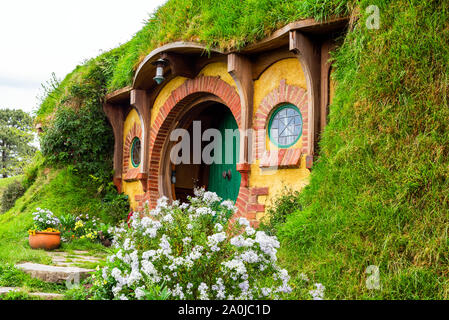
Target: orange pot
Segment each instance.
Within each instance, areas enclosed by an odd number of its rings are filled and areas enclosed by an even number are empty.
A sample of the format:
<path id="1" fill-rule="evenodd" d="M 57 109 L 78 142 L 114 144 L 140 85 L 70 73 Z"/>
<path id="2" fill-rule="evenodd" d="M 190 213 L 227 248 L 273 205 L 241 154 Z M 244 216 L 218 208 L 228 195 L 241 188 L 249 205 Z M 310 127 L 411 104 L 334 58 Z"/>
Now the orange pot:
<path id="1" fill-rule="evenodd" d="M 60 245 L 60 232 L 41 232 L 37 231 L 36 230 L 35 235 L 29 235 L 29 243 L 32 249 L 39 249 L 52 250 L 58 248 Z"/>

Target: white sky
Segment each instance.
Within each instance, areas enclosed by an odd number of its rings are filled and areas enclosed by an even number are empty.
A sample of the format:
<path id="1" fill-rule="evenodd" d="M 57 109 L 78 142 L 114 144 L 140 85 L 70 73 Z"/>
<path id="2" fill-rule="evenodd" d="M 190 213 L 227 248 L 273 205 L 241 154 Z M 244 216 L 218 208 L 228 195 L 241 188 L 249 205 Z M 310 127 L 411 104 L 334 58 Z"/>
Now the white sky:
<path id="1" fill-rule="evenodd" d="M 167 0 L 0 0 L 0 108 L 20 108 L 29 112 L 37 109 L 39 102 L 37 96 L 42 94 L 41 85 L 49 80 L 53 71 L 60 81 L 79 64 L 85 60 L 97 56 L 101 50 L 106 51 L 115 47 L 131 39 L 134 34 L 142 28 L 145 21 L 156 8 L 163 4 Z"/>

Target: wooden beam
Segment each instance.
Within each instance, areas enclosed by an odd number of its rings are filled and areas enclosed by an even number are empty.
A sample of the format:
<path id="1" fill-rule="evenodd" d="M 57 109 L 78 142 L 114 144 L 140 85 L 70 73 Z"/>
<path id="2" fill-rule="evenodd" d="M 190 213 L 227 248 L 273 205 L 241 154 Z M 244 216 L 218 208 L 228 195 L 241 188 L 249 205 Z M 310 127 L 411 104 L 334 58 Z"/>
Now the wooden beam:
<path id="1" fill-rule="evenodd" d="M 196 76 L 195 64 L 194 57 L 175 53 L 165 52 L 160 55 L 162 59 L 168 60 L 171 71 L 174 76 L 180 76 L 192 79 Z"/>
<path id="2" fill-rule="evenodd" d="M 113 160 L 114 178 L 114 182 L 117 182 L 116 187 L 121 191 L 122 166 L 123 164 L 123 132 L 124 116 L 122 106 L 113 104 L 105 103 L 103 105 L 103 109 L 112 127 L 114 136 L 114 156 Z"/>
<path id="3" fill-rule="evenodd" d="M 239 163 L 251 163 L 251 154 L 249 151 L 251 148 L 250 143 L 252 143 L 252 139 L 248 135 L 252 127 L 253 109 L 254 84 L 252 74 L 252 63 L 248 58 L 243 55 L 232 53 L 228 55 L 228 72 L 232 77 L 237 85 L 241 106 L 241 122 L 240 127 L 241 131 L 240 138 L 240 156 Z"/>
<path id="4" fill-rule="evenodd" d="M 148 172 L 148 161 L 150 138 L 151 113 L 150 112 L 150 98 L 148 93 L 144 90 L 139 90 L 133 89 L 130 93 L 130 104 L 137 110 L 140 117 L 142 129 L 141 157 L 142 161 L 142 165 L 140 171 L 143 175 L 141 176 L 145 177 Z M 146 182 L 143 189 L 146 190 Z"/>
<path id="5" fill-rule="evenodd" d="M 321 42 L 316 41 L 300 32 L 296 30 L 294 31 L 290 31 L 289 38 L 289 50 L 296 54 L 301 63 L 306 76 L 309 101 L 309 118 L 311 119 L 309 129 L 309 154 L 313 155 L 317 143 L 319 138 L 321 114 L 320 105 L 320 96 L 321 90 L 320 86 L 321 76 Z"/>

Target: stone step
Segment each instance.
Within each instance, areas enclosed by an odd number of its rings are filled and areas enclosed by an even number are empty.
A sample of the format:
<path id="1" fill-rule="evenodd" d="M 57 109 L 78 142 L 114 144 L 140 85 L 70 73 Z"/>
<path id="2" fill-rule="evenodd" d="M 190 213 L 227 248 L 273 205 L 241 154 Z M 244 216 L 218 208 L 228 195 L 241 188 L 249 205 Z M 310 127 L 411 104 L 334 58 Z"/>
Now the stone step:
<path id="1" fill-rule="evenodd" d="M 97 257 L 88 255 L 87 251 L 76 251 L 70 253 L 59 251 L 48 252 L 48 254 L 52 260 L 52 264 L 56 266 L 71 267 L 76 267 L 87 263 L 90 264 L 99 264 L 105 257 Z"/>
<path id="2" fill-rule="evenodd" d="M 31 296 L 35 297 L 39 297 L 40 299 L 49 300 L 61 300 L 65 297 L 62 294 L 52 293 L 34 292 L 32 293 L 27 293 Z M 0 287 L 0 296 L 8 293 L 13 291 L 20 292 L 22 288 L 12 287 Z"/>
<path id="3" fill-rule="evenodd" d="M 69 267 L 55 266 L 32 263 L 27 262 L 27 263 L 18 264 L 15 267 L 31 275 L 31 277 L 41 279 L 42 281 L 56 283 L 63 283 L 67 281 L 71 283 L 77 283 L 83 279 L 89 276 L 90 273 L 96 270 L 74 267 Z"/>

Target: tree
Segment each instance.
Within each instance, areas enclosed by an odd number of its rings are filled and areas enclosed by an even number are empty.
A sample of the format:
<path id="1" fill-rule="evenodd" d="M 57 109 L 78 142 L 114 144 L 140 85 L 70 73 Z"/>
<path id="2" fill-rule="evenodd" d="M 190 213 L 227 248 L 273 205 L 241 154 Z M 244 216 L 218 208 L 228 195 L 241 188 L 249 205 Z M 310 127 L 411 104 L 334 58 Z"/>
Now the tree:
<path id="1" fill-rule="evenodd" d="M 29 114 L 21 110 L 7 109 L 0 109 L 0 174 L 4 178 L 22 173 L 25 165 L 31 158 L 37 149 L 30 144 L 34 138 L 33 131 L 33 119 Z"/>

